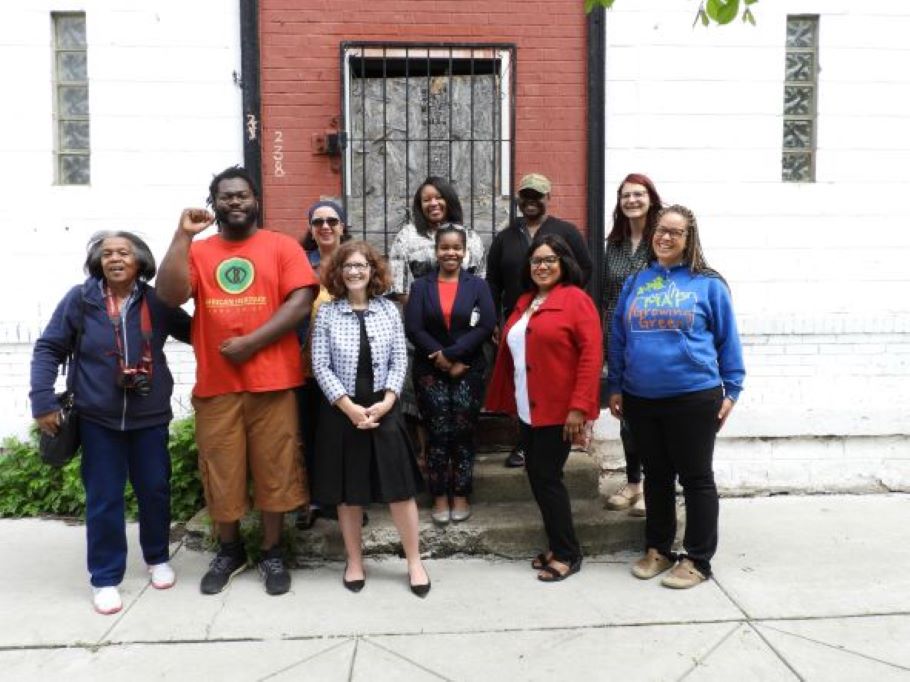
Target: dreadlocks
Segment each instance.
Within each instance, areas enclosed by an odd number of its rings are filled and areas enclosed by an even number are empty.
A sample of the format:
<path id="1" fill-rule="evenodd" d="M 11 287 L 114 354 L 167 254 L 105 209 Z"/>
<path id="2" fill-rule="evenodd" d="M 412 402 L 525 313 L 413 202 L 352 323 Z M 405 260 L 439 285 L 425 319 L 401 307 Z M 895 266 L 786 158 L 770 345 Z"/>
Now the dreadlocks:
<path id="1" fill-rule="evenodd" d="M 260 194 L 258 186 L 250 173 L 244 168 L 238 165 L 227 168 L 218 174 L 214 176 L 209 186 L 209 194 L 206 200 L 208 206 L 214 207 L 215 197 L 217 193 L 219 184 L 222 180 L 238 178 L 244 180 L 250 187 L 257 202 L 260 198 Z"/>
<path id="2" fill-rule="evenodd" d="M 688 263 L 690 272 L 718 278 L 729 286 L 721 274 L 709 266 L 704 256 L 699 237 L 697 220 L 693 212 L 683 205 L 674 204 L 662 208 L 657 215 L 657 222 L 666 214 L 675 214 L 681 216 L 686 222 L 686 243 L 684 253 L 684 260 Z M 657 258 L 652 242 L 648 242 L 649 261 Z"/>

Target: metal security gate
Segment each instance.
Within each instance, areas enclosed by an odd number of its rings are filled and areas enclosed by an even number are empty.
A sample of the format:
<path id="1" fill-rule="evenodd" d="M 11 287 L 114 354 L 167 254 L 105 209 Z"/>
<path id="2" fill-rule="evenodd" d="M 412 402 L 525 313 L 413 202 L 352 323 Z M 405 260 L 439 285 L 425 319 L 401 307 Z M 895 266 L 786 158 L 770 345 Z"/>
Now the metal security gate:
<path id="1" fill-rule="evenodd" d="M 348 42 L 341 45 L 342 98 L 344 135 L 343 184 L 344 203 L 353 232 L 386 252 L 399 227 L 409 222 L 413 195 L 426 177 L 435 174 L 453 183 L 463 206 L 465 224 L 472 226 L 488 245 L 494 233 L 507 225 L 513 216 L 512 171 L 514 167 L 515 91 L 515 45 L 501 44 Z"/>

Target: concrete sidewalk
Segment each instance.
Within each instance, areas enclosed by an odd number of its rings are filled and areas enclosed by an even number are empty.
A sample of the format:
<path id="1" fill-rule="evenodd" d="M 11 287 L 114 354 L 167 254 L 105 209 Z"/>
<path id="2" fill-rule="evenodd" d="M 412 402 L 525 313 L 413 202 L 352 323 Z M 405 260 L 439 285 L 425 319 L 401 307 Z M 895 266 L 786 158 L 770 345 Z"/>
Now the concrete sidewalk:
<path id="1" fill-rule="evenodd" d="M 355 596 L 341 587 L 342 563 L 293 572 L 292 594 L 276 598 L 265 595 L 255 571 L 244 572 L 221 596 L 204 597 L 197 585 L 210 557 L 175 546 L 176 587 L 160 592 L 150 588 L 138 551 L 135 527 L 131 527 L 130 563 L 122 591 L 126 608 L 114 617 L 94 614 L 84 568 L 84 528 L 53 521 L 0 520 L 0 680 L 328 680 L 661 680 L 910 680 L 910 495 L 874 495 L 725 499 L 721 506 L 721 542 L 713 580 L 690 591 L 675 592 L 629 575 L 630 556 L 588 557 L 581 573 L 560 584 L 539 584 L 526 561 L 451 559 L 426 562 L 434 586 L 426 601 L 412 596 L 407 588 L 403 561 L 392 558 L 368 562 L 366 590 Z"/>

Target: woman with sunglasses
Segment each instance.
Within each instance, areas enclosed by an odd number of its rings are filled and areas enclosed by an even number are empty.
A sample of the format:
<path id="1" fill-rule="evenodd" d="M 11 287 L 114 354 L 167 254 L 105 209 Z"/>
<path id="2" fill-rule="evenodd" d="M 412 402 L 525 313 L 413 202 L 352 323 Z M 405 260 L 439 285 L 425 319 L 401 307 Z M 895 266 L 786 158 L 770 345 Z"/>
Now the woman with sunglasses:
<path id="1" fill-rule="evenodd" d="M 647 485 L 644 492 L 647 505 L 645 555 L 632 566 L 633 576 L 648 580 L 670 569 L 661 585 L 678 589 L 690 588 L 706 580 L 711 574 L 710 562 L 717 548 L 719 501 L 713 473 L 713 451 L 717 432 L 724 425 L 742 389 L 745 370 L 729 288 L 721 276 L 708 266 L 701 249 L 696 218 L 690 209 L 675 204 L 662 210 L 649 245 L 649 267 L 626 280 L 613 320 L 609 364 L 609 408 L 614 417 L 627 421 L 642 458 Z M 677 476 L 685 497 L 686 526 L 681 555 L 671 551 L 676 532 L 676 503 L 675 484 Z"/>
<path id="2" fill-rule="evenodd" d="M 473 436 L 483 397 L 485 362 L 481 346 L 491 337 L 496 320 L 491 293 L 486 281 L 462 269 L 467 247 L 466 233 L 460 226 L 448 225 L 437 229 L 435 235 L 437 269 L 413 282 L 405 313 L 406 332 L 415 349 L 413 374 L 418 403 L 429 435 L 427 466 L 430 491 L 434 498 L 432 520 L 439 526 L 466 521 L 471 514 L 468 498 L 472 490 L 475 449 Z"/>
<path id="3" fill-rule="evenodd" d="M 320 286 L 319 294 L 314 301 L 310 315 L 305 318 L 297 332 L 300 340 L 304 379 L 305 383 L 297 390 L 298 402 L 298 413 L 303 443 L 305 464 L 308 477 L 312 478 L 315 464 L 314 455 L 320 403 L 324 399 L 313 377 L 311 354 L 312 331 L 311 320 L 315 319 L 319 306 L 332 299 L 325 286 Z M 319 274 L 322 264 L 328 263 L 341 244 L 350 239 L 344 211 L 335 201 L 321 200 L 310 205 L 307 213 L 308 227 L 302 242 L 302 246 L 314 271 Z M 307 508 L 301 508 L 297 524 L 300 528 L 310 528 L 322 513 L 318 504 L 311 502 Z"/>
<path id="4" fill-rule="evenodd" d="M 423 598 L 430 591 L 430 580 L 420 560 L 417 505 L 414 499 L 422 482 L 411 445 L 401 420 L 398 401 L 406 370 L 406 351 L 403 325 L 395 304 L 382 296 L 389 286 L 386 266 L 374 248 L 364 241 L 352 241 L 341 246 L 322 273 L 322 282 L 334 299 L 322 305 L 316 318 L 313 339 L 313 372 L 326 399 L 320 412 L 313 494 L 317 503 L 336 505 L 347 558 L 342 584 L 355 593 L 365 586 L 361 533 L 364 507 L 373 502 L 388 503 L 393 521 L 398 531 L 407 562 L 410 591 Z"/>
<path id="5" fill-rule="evenodd" d="M 599 312 L 590 297 L 580 286 L 583 280 L 582 272 L 565 240 L 554 234 L 538 234 L 531 243 L 522 273 L 525 292 L 518 300 L 504 326 L 486 402 L 487 409 L 518 415 L 522 440 L 526 445 L 525 467 L 532 491 L 540 509 L 549 545 L 532 563 L 542 582 L 560 581 L 580 571 L 582 559 L 581 549 L 574 530 L 569 495 L 563 481 L 563 470 L 573 441 L 583 435 L 586 420 L 595 420 L 599 414 L 599 387 L 602 364 L 602 336 Z"/>
<path id="6" fill-rule="evenodd" d="M 617 189 L 615 206 L 613 212 L 613 226 L 605 242 L 602 277 L 601 307 L 604 312 L 604 357 L 609 358 L 610 325 L 623 285 L 630 274 L 641 269 L 646 265 L 649 251 L 649 240 L 657 220 L 657 215 L 662 205 L 660 197 L 652 181 L 643 174 L 633 173 L 626 176 Z M 643 492 L 641 459 L 625 421 L 620 422 L 620 435 L 625 459 L 627 483 L 607 499 L 607 508 L 613 510 L 627 510 L 631 516 L 645 516 L 646 508 Z"/>

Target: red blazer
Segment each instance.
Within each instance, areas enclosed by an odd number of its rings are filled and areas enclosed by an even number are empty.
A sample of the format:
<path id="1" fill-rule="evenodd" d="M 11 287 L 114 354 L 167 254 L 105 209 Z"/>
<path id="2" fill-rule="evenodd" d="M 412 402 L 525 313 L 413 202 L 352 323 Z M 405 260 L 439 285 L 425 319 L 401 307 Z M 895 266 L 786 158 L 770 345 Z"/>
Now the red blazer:
<path id="1" fill-rule="evenodd" d="M 591 421 L 599 416 L 600 379 L 603 360 L 602 337 L 600 316 L 590 296 L 584 290 L 572 285 L 557 285 L 528 322 L 526 341 L 526 366 L 531 419 L 534 427 L 564 424 L 570 409 L 579 409 Z M 487 410 L 517 415 L 515 392 L 513 357 L 506 341 L 509 331 L 525 312 L 533 299 L 533 293 L 525 293 L 518 300 L 502 331 L 495 365 L 486 400 Z"/>

